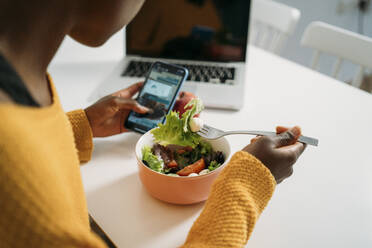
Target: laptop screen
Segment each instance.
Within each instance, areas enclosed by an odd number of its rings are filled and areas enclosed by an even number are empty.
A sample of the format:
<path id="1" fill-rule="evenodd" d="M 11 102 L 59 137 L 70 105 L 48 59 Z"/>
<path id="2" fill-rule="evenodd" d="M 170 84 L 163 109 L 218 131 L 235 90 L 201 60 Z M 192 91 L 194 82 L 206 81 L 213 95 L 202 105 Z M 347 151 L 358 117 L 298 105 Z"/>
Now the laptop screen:
<path id="1" fill-rule="evenodd" d="M 138 14 L 127 27 L 126 35 L 126 39 L 127 54 L 148 57 L 189 60 L 226 62 L 229 61 L 245 61 L 245 57 L 248 37 L 248 28 L 250 8 L 250 0 L 146 0 L 142 8 Z"/>

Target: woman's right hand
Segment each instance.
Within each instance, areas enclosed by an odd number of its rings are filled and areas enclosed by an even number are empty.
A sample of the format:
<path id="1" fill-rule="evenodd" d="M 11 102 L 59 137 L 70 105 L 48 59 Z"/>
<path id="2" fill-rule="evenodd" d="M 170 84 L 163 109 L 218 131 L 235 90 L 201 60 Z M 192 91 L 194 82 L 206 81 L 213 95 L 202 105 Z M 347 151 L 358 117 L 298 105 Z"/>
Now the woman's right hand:
<path id="1" fill-rule="evenodd" d="M 290 129 L 282 127 L 277 127 L 276 130 L 278 134 L 274 136 L 269 136 L 257 137 L 252 139 L 251 143 L 242 150 L 251 154 L 261 161 L 271 172 L 275 179 L 278 184 L 293 174 L 293 166 L 306 147 L 306 145 L 297 141 L 301 134 L 301 129 L 297 126 Z"/>

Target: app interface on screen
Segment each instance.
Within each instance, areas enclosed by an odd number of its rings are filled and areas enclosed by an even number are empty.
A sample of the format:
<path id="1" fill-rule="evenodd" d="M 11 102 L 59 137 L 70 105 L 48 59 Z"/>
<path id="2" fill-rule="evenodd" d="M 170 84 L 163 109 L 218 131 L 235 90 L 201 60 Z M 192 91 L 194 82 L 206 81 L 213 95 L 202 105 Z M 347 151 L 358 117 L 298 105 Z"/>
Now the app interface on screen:
<path id="1" fill-rule="evenodd" d="M 142 129 L 151 129 L 157 126 L 158 123 L 162 122 L 165 116 L 169 109 L 180 82 L 182 79 L 182 71 L 177 74 L 168 72 L 168 69 L 164 68 L 159 65 L 157 65 L 151 72 L 148 79 L 137 100 L 140 104 L 148 108 L 152 109 L 152 113 L 140 114 L 134 112 L 129 116 L 128 121 L 135 123 Z"/>

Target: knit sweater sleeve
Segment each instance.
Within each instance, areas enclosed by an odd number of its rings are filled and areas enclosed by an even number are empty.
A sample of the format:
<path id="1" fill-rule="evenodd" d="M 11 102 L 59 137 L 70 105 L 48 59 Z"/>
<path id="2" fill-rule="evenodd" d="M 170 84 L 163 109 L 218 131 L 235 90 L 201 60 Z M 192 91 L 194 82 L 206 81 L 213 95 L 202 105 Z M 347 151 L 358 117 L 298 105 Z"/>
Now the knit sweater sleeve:
<path id="1" fill-rule="evenodd" d="M 270 172 L 258 159 L 246 152 L 241 151 L 234 154 L 230 162 L 213 184 L 210 195 L 202 212 L 191 228 L 183 248 L 236 247 L 242 247 L 246 244 L 261 213 L 271 198 L 276 184 L 274 178 Z"/>
<path id="2" fill-rule="evenodd" d="M 93 143 L 92 139 L 93 137 L 91 128 L 87 117 L 84 110 L 81 109 L 69 112 L 68 111 L 67 115 L 72 127 L 74 135 L 76 148 L 77 148 L 80 162 L 86 162 L 90 160 L 92 155 L 93 147 Z"/>

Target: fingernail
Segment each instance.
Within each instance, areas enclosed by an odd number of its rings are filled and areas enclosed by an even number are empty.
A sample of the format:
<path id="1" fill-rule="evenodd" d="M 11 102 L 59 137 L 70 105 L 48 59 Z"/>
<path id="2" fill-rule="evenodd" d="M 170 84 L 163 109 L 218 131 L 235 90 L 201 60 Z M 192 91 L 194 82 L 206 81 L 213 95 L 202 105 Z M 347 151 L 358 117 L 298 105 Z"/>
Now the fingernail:
<path id="1" fill-rule="evenodd" d="M 292 133 L 296 138 L 300 136 L 301 134 L 301 128 L 298 126 L 296 126 L 290 129 L 290 130 Z"/>

